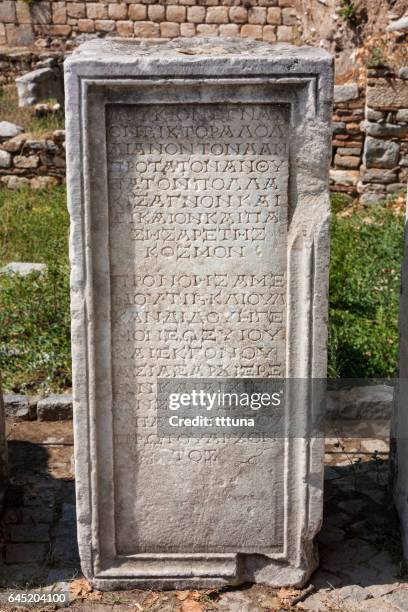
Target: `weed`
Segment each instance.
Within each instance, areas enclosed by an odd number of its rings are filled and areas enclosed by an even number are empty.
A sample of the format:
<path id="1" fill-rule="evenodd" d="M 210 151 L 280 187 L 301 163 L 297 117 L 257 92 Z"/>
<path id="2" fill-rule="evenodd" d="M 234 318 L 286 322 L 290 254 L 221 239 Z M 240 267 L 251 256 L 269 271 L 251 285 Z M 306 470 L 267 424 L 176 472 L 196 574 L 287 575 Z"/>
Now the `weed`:
<path id="1" fill-rule="evenodd" d="M 356 20 L 357 16 L 357 8 L 354 3 L 350 0 L 341 0 L 341 8 L 339 11 L 339 15 L 346 21 L 353 24 Z"/>

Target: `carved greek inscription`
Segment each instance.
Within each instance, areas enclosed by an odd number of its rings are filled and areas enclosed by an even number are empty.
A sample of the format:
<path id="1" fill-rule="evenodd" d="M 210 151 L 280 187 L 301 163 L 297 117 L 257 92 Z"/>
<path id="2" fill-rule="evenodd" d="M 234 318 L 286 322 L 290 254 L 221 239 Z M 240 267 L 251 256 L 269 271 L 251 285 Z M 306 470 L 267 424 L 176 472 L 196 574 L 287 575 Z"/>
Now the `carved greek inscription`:
<path id="1" fill-rule="evenodd" d="M 138 107 L 137 116 L 125 107 L 111 112 L 111 119 L 108 126 L 108 142 L 110 198 L 112 209 L 112 222 L 118 225 L 125 224 L 142 257 L 151 260 L 169 259 L 175 262 L 183 260 L 262 258 L 270 244 L 270 238 L 286 220 L 287 144 L 287 124 L 285 112 L 267 105 L 227 108 L 226 117 L 220 118 L 220 113 L 211 105 L 202 105 L 198 114 L 193 106 L 182 111 L 183 123 L 180 123 L 180 112 L 174 105 L 166 108 L 166 125 L 158 125 L 158 114 L 147 107 Z"/>
<path id="2" fill-rule="evenodd" d="M 194 518 L 202 489 L 221 478 L 232 483 L 245 469 L 248 494 L 242 500 L 235 485 L 230 488 L 229 516 L 245 516 L 245 503 L 250 505 L 253 520 L 257 495 L 270 495 L 271 508 L 277 499 L 283 499 L 283 464 L 276 459 L 282 456 L 281 444 L 271 440 L 210 439 L 179 436 L 159 438 L 156 431 L 156 378 L 280 377 L 285 375 L 287 274 L 286 257 L 288 158 L 288 108 L 269 104 L 167 105 L 109 105 L 106 120 L 108 164 L 114 437 L 115 464 L 122 467 L 116 485 L 117 549 L 125 553 L 159 550 L 225 550 L 258 546 L 277 550 L 282 546 L 283 508 L 277 508 L 269 528 L 261 536 L 257 530 L 258 518 L 247 524 L 247 537 L 242 545 L 242 532 L 214 527 L 212 516 L 200 520 L 205 542 L 200 540 L 190 523 Z M 158 522 L 183 523 L 183 535 L 165 532 L 160 546 L 144 535 L 143 524 L 157 514 Z M 186 486 L 176 500 L 159 498 L 160 481 Z M 264 473 L 270 480 L 267 493 L 257 490 L 255 482 Z M 140 498 L 136 491 L 152 480 L 157 484 Z M 251 485 L 251 470 L 261 470 Z M 273 475 L 268 466 L 276 462 Z M 216 497 L 220 492 L 206 492 Z"/>

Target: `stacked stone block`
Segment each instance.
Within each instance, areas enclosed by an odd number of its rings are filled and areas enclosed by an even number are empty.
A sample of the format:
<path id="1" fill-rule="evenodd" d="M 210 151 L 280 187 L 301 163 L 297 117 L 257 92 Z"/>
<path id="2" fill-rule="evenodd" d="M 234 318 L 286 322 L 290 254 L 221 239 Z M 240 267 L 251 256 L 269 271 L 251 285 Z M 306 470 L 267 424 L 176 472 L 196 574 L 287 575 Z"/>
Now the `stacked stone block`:
<path id="1" fill-rule="evenodd" d="M 365 98 L 365 92 L 360 90 L 356 83 L 343 85 L 335 86 L 334 91 L 333 129 L 332 152 L 332 168 L 330 173 L 331 187 L 332 191 L 342 191 L 352 194 L 356 194 L 364 139 L 363 126 Z"/>
<path id="2" fill-rule="evenodd" d="M 56 68 L 61 67 L 64 57 L 63 53 L 59 51 L 44 50 L 37 48 L 19 50 L 5 49 L 0 52 L 0 86 L 14 83 L 16 78 L 32 70 L 46 66 Z"/>
<path id="3" fill-rule="evenodd" d="M 408 174 L 408 101 L 408 76 L 405 69 L 401 69 L 397 75 L 382 67 L 377 69 L 369 69 L 366 94 L 365 125 L 365 140 L 363 160 L 363 164 L 360 169 L 360 180 L 358 186 L 361 202 L 365 204 L 375 203 L 379 199 L 398 192 L 405 191 Z"/>
<path id="4" fill-rule="evenodd" d="M 40 137 L 34 137 L 26 133 L 20 134 L 14 137 L 0 141 L 0 186 L 5 186 L 11 189 L 16 189 L 27 186 L 35 189 L 39 189 L 59 184 L 65 179 L 65 132 L 61 130 L 56 130 Z"/>
<path id="5" fill-rule="evenodd" d="M 166 38 L 202 36 L 242 37 L 268 41 L 293 42 L 296 38 L 298 21 L 293 0 L 206 0 L 130 0 L 114 2 L 64 0 L 60 1 L 36 0 L 29 4 L 21 0 L 1 0 L 0 5 L 0 44 L 12 46 L 29 45 L 39 38 L 74 38 L 81 34 L 92 34 L 125 37 L 150 38 Z"/>

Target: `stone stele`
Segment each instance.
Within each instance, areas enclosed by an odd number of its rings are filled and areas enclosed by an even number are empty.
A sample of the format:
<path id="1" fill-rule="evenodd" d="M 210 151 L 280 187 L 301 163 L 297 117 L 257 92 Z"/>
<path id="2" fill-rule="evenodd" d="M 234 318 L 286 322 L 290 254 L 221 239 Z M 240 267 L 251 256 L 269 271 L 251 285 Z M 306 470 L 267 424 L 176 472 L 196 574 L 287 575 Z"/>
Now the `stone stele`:
<path id="1" fill-rule="evenodd" d="M 323 440 L 290 436 L 295 424 L 310 417 L 310 393 L 292 400 L 287 410 L 288 436 L 278 440 L 162 438 L 156 432 L 156 381 L 160 378 L 325 378 L 326 372 L 329 206 L 328 181 L 332 92 L 332 59 L 323 49 L 237 40 L 118 41 L 106 39 L 86 42 L 65 61 L 70 239 L 76 478 L 79 548 L 84 574 L 99 589 L 132 588 L 201 588 L 255 582 L 276 586 L 303 584 L 318 564 L 313 541 L 322 521 Z"/>

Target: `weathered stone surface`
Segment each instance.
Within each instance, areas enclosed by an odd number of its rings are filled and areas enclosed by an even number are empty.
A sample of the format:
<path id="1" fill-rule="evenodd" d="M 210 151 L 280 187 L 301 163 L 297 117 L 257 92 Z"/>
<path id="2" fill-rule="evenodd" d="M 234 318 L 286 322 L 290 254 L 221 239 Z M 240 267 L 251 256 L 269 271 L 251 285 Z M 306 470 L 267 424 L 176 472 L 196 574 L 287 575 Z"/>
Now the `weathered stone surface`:
<path id="1" fill-rule="evenodd" d="M 391 141 L 387 141 L 370 137 L 365 138 L 363 161 L 364 165 L 368 168 L 394 168 L 398 163 L 400 147 L 399 143 Z"/>
<path id="2" fill-rule="evenodd" d="M 401 183 L 395 182 L 397 183 L 392 183 L 387 185 L 386 189 L 388 193 L 397 193 L 405 191 L 407 187 L 406 183 Z"/>
<path id="3" fill-rule="evenodd" d="M 29 150 L 37 152 L 40 151 L 49 151 L 54 152 L 58 150 L 58 148 L 53 141 L 48 140 L 44 139 L 31 139 L 27 138 L 25 141 L 24 152 L 25 154 Z"/>
<path id="4" fill-rule="evenodd" d="M 407 31 L 408 29 L 408 16 L 404 16 L 399 19 L 390 22 L 386 29 L 388 32 L 399 31 Z"/>
<path id="5" fill-rule="evenodd" d="M 31 179 L 30 184 L 31 188 L 35 190 L 47 189 L 54 186 L 58 185 L 58 179 L 53 176 L 39 176 Z"/>
<path id="6" fill-rule="evenodd" d="M 291 42 L 294 38 L 294 31 L 293 27 L 287 26 L 282 25 L 277 27 L 277 40 L 280 42 Z M 242 31 L 243 29 L 248 27 L 246 24 L 241 30 L 241 34 L 242 36 Z"/>
<path id="7" fill-rule="evenodd" d="M 7 151 L 1 150 L 0 151 L 0 168 L 9 168 L 11 165 L 11 155 Z"/>
<path id="8" fill-rule="evenodd" d="M 360 180 L 357 185 L 357 192 L 361 194 L 364 193 L 369 192 L 373 192 L 381 194 L 385 193 L 386 189 L 385 185 L 383 185 L 379 183 L 364 183 Z"/>
<path id="9" fill-rule="evenodd" d="M 44 67 L 27 73 L 16 79 L 17 90 L 19 99 L 19 107 L 31 106 L 42 100 L 49 99 L 55 99 L 62 104 L 64 99 L 62 75 L 60 70 L 48 67 Z"/>
<path id="10" fill-rule="evenodd" d="M 338 147 L 337 150 L 337 154 L 343 156 L 356 156 L 360 155 L 361 151 L 361 147 L 352 147 L 346 146 L 348 147 Z"/>
<path id="11" fill-rule="evenodd" d="M 72 396 L 67 394 L 68 395 L 53 395 L 40 399 L 37 403 L 37 418 L 41 421 L 55 421 L 72 419 Z"/>
<path id="12" fill-rule="evenodd" d="M 4 140 L 7 139 L 12 138 L 23 132 L 24 130 L 23 128 L 17 125 L 7 121 L 0 121 L 0 140 Z"/>
<path id="13" fill-rule="evenodd" d="M 386 197 L 382 194 L 377 192 L 366 192 L 360 195 L 360 203 L 364 205 L 369 205 L 376 204 Z"/>
<path id="14" fill-rule="evenodd" d="M 396 172 L 387 169 L 373 168 L 369 168 L 361 167 L 360 171 L 362 183 L 378 183 L 382 184 L 393 183 L 397 181 L 397 176 Z"/>
<path id="15" fill-rule="evenodd" d="M 30 421 L 36 419 L 36 407 L 34 402 L 26 395 L 12 394 L 7 394 L 3 396 L 4 406 L 6 416 L 16 421 Z"/>
<path id="16" fill-rule="evenodd" d="M 330 169 L 330 178 L 334 183 L 343 185 L 347 185 L 352 186 L 357 185 L 360 175 L 359 171 L 354 171 L 338 170 Z"/>
<path id="17" fill-rule="evenodd" d="M 11 274 L 17 274 L 24 277 L 34 272 L 42 273 L 46 271 L 47 265 L 42 263 L 20 262 L 11 262 L 4 266 L 1 270 L 2 273 Z"/>
<path id="18" fill-rule="evenodd" d="M 352 608 L 358 606 L 362 602 L 368 599 L 370 595 L 365 589 L 358 585 L 348 585 L 350 586 L 345 586 L 336 590 L 336 600 L 343 606 L 350 606 L 352 610 Z"/>
<path id="19" fill-rule="evenodd" d="M 400 109 L 402 110 L 398 110 L 396 114 L 396 120 L 399 122 L 404 123 L 408 123 L 408 109 Z"/>
<path id="20" fill-rule="evenodd" d="M 13 23 L 15 20 L 15 3 L 10 0 L 2 0 L 0 7 L 0 22 L 3 23 L 8 23 L 6 22 Z"/>
<path id="21" fill-rule="evenodd" d="M 177 40 L 171 43 L 99 40 L 87 43 L 66 60 L 68 190 L 71 230 L 74 420 L 77 439 L 75 460 L 79 543 L 83 572 L 99 589 L 135 587 L 199 587 L 255 581 L 277 586 L 304 583 L 316 566 L 313 540 L 322 519 L 322 440 L 275 440 L 233 443 L 234 437 L 212 443 L 206 438 L 160 437 L 155 432 L 157 380 L 201 377 L 252 378 L 325 376 L 329 201 L 327 189 L 332 87 L 331 57 L 320 49 L 226 40 Z M 291 405 L 290 429 L 305 417 L 306 399 Z M 247 352 L 243 338 L 251 317 L 259 338 Z M 88 222 L 84 224 L 80 182 L 85 174 Z M 288 181 L 296 187 L 293 212 L 288 222 Z M 84 244 L 93 250 L 91 268 L 93 274 L 85 273 Z M 265 302 L 273 302 L 274 323 L 260 315 Z M 309 89 L 319 79 L 316 100 Z M 290 449 L 286 472 L 281 458 Z M 87 145 L 85 159 L 81 142 L 85 132 Z M 79 96 L 80 81 L 89 83 Z"/>
<path id="22" fill-rule="evenodd" d="M 373 420 L 374 419 L 390 419 L 392 413 L 392 409 L 394 393 L 393 387 L 385 385 L 370 385 L 357 387 L 336 391 L 330 391 L 327 396 L 328 400 L 327 408 L 328 416 L 332 418 L 343 419 Z"/>
<path id="23" fill-rule="evenodd" d="M 382 111 L 377 111 L 373 109 L 367 107 L 366 112 L 366 116 L 367 120 L 372 121 L 382 121 L 385 115 Z"/>
<path id="24" fill-rule="evenodd" d="M 20 24 L 18 25 L 9 23 L 5 25 L 7 44 L 10 46 L 26 46 L 31 45 L 34 41 L 34 36 L 33 29 L 31 24 Z"/>
<path id="25" fill-rule="evenodd" d="M 13 190 L 17 190 L 30 185 L 30 182 L 28 178 L 11 175 L 7 176 L 1 177 L 0 181 L 10 189 Z"/>
<path id="26" fill-rule="evenodd" d="M 12 153 L 19 152 L 21 149 L 28 135 L 24 134 L 19 134 L 19 135 L 3 142 L 1 146 L 3 150 Z"/>
<path id="27" fill-rule="evenodd" d="M 360 158 L 356 156 L 350 155 L 344 155 L 336 154 L 334 160 L 335 165 L 338 166 L 346 168 L 358 168 L 360 164 Z"/>
<path id="28" fill-rule="evenodd" d="M 408 67 L 401 67 L 399 71 L 399 77 L 402 79 L 407 80 L 408 78 Z"/>
<path id="29" fill-rule="evenodd" d="M 295 9 L 287 7 L 282 9 L 282 19 L 283 25 L 290 26 L 297 25 L 298 23 L 298 17 Z M 261 10 L 263 9 L 259 9 L 257 10 Z"/>
<path id="30" fill-rule="evenodd" d="M 403 587 L 387 595 L 383 598 L 386 603 L 389 604 L 401 612 L 405 612 L 408 608 L 408 589 Z"/>
<path id="31" fill-rule="evenodd" d="M 399 80 L 393 79 L 391 80 L 380 78 L 376 80 L 376 84 L 367 88 L 366 104 L 370 107 L 381 110 L 383 108 L 408 108 L 408 83 L 403 80 Z"/>
<path id="32" fill-rule="evenodd" d="M 274 26 L 279 25 L 282 23 L 282 13 L 281 8 L 277 7 L 274 7 L 268 8 L 267 13 L 267 23 L 269 24 L 273 24 Z M 244 11 L 245 9 L 240 7 L 236 7 L 237 10 L 242 10 Z M 234 9 L 234 8 L 230 9 L 230 18 L 232 14 L 231 11 L 235 10 Z"/>
<path id="33" fill-rule="evenodd" d="M 332 130 L 334 135 L 338 134 L 342 134 L 346 132 L 346 123 L 344 122 L 333 122 L 332 125 Z"/>
<path id="34" fill-rule="evenodd" d="M 381 599 L 369 599 L 364 601 L 359 604 L 359 611 L 364 612 L 396 612 L 397 608 L 380 598 Z"/>
<path id="35" fill-rule="evenodd" d="M 52 16 L 51 11 L 51 3 L 46 0 L 38 0 L 32 4 L 31 11 L 32 23 L 40 25 L 45 25 L 51 23 Z"/>
<path id="36" fill-rule="evenodd" d="M 402 137 L 406 135 L 408 127 L 399 125 L 384 123 L 368 123 L 366 126 L 366 133 L 370 136 L 379 138 L 396 137 Z"/>
<path id="37" fill-rule="evenodd" d="M 334 86 L 334 102 L 337 103 L 342 102 L 346 102 L 357 99 L 359 96 L 359 91 L 357 83 L 351 83 L 353 84 L 339 85 Z"/>
<path id="38" fill-rule="evenodd" d="M 13 163 L 15 167 L 23 169 L 33 169 L 38 167 L 40 160 L 37 155 L 32 155 L 28 156 L 14 156 Z"/>

